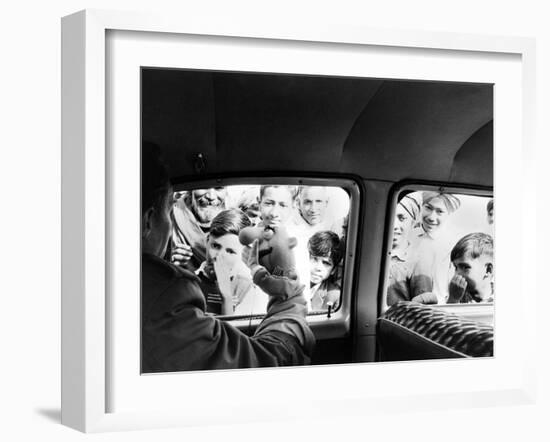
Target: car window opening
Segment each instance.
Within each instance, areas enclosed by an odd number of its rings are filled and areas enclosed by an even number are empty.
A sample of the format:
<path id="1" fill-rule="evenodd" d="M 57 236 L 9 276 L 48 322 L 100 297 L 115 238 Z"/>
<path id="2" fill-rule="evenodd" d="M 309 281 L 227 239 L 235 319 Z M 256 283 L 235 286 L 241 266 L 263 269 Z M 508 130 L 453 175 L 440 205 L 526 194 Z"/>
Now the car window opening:
<path id="1" fill-rule="evenodd" d="M 329 318 L 341 306 L 348 222 L 351 202 L 350 197 L 344 188 L 336 186 L 316 185 L 263 184 L 259 185 L 228 185 L 223 187 L 197 188 L 174 192 L 171 239 L 165 258 L 174 264 L 193 272 L 197 277 L 206 302 L 206 311 L 211 314 L 232 318 L 260 318 L 265 314 L 269 296 L 255 284 L 250 266 L 251 245 L 242 238 L 257 234 L 259 242 L 258 264 L 274 266 L 274 273 L 295 278 L 303 287 L 303 295 L 307 303 L 308 315 L 315 316 L 322 314 Z M 288 242 L 281 252 L 271 253 L 275 240 L 278 246 L 284 241 Z"/>

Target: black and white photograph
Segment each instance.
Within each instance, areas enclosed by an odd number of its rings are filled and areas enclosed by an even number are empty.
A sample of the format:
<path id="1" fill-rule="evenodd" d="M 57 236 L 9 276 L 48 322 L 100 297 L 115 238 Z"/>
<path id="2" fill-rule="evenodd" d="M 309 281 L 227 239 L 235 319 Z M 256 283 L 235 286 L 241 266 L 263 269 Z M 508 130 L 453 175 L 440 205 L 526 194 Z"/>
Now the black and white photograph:
<path id="1" fill-rule="evenodd" d="M 141 374 L 187 371 L 493 357 L 497 274 L 494 262 L 496 203 L 493 192 L 493 84 L 478 83 L 141 67 Z"/>
<path id="2" fill-rule="evenodd" d="M 224 442 L 457 441 L 547 441 L 550 410 L 550 366 L 547 281 L 550 244 L 547 170 L 550 163 L 550 30 L 545 2 L 397 0 L 391 2 L 286 0 L 275 2 L 88 0 L 84 2 L 23 0 L 3 3 L 1 28 L 5 65 L 2 71 L 2 266 L 2 441 Z"/>

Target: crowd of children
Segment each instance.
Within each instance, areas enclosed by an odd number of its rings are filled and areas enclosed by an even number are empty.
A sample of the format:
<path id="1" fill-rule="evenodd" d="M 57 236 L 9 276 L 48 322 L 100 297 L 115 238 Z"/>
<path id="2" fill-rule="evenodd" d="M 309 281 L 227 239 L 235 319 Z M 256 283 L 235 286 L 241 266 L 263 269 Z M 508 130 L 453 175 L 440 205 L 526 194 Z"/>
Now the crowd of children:
<path id="1" fill-rule="evenodd" d="M 486 219 L 486 231 L 464 234 L 457 242 L 447 231 L 449 219 L 461 210 L 461 198 L 449 193 L 429 191 L 405 193 L 398 201 L 395 213 L 386 303 L 390 306 L 401 300 L 413 301 L 428 304 L 486 302 L 492 302 L 494 298 L 494 276 L 492 228 L 493 220 L 493 199 L 489 200 L 483 208 L 485 214 L 477 214 L 479 219 Z M 475 214 L 468 213 L 465 217 L 470 217 Z"/>
<path id="2" fill-rule="evenodd" d="M 335 219 L 327 214 L 330 196 L 325 187 L 315 186 L 261 185 L 211 190 L 211 201 L 216 201 L 216 210 L 208 223 L 198 224 L 202 233 L 205 247 L 203 261 L 192 269 L 200 280 L 200 285 L 205 297 L 208 312 L 223 315 L 252 315 L 265 313 L 269 297 L 253 284 L 250 271 L 244 263 L 247 247 L 239 242 L 239 233 L 243 228 L 256 225 L 268 229 L 284 229 L 289 236 L 296 239 L 296 245 L 293 250 L 296 258 L 296 271 L 299 281 L 304 287 L 304 294 L 309 312 L 324 312 L 337 309 L 340 301 L 341 289 L 342 260 L 345 241 L 345 214 Z M 183 245 L 184 229 L 189 230 L 190 220 L 200 218 L 191 214 L 199 212 L 200 201 L 193 206 L 194 195 L 208 195 L 208 189 L 176 194 L 176 206 L 184 206 L 186 221 L 178 224 L 181 214 L 175 218 L 174 231 L 183 233 L 172 236 L 180 242 L 172 244 L 171 261 L 179 265 L 189 265 L 191 260 L 180 262 L 185 258 L 184 253 L 192 254 L 191 248 Z M 203 206 L 209 207 L 206 201 Z"/>
<path id="3" fill-rule="evenodd" d="M 248 248 L 239 242 L 239 233 L 245 227 L 258 226 L 270 229 L 283 229 L 298 241 L 293 251 L 296 257 L 296 273 L 301 284 L 309 312 L 324 312 L 338 308 L 341 297 L 341 282 L 346 230 L 346 212 L 335 219 L 327 213 L 330 197 L 325 186 L 262 185 L 258 186 L 239 186 L 210 189 L 210 200 L 207 189 L 175 194 L 184 211 L 174 217 L 174 232 L 185 230 L 197 231 L 194 248 L 202 241 L 202 247 L 197 251 L 179 243 L 172 243 L 171 260 L 177 264 L 187 255 L 187 267 L 192 263 L 191 256 L 202 256 L 190 269 L 199 277 L 209 313 L 224 315 L 259 315 L 265 313 L 268 298 L 252 281 L 250 271 L 242 260 Z M 386 302 L 388 306 L 402 300 L 406 300 L 430 304 L 443 303 L 493 302 L 493 239 L 487 231 L 469 234 L 456 241 L 449 242 L 449 235 L 444 235 L 450 218 L 461 209 L 461 198 L 451 193 L 428 191 L 401 194 L 395 212 Z M 493 228 L 493 199 L 484 207 L 487 226 Z M 194 225 L 189 222 L 194 219 L 198 220 Z"/>

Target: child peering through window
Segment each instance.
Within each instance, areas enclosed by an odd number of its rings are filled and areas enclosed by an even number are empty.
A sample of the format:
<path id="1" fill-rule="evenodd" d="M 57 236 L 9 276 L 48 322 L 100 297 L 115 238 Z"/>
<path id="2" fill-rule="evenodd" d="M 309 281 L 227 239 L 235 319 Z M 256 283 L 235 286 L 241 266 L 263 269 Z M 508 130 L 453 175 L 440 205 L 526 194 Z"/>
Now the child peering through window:
<path id="1" fill-rule="evenodd" d="M 201 265 L 196 273 L 200 280 L 200 286 L 205 296 L 207 307 L 207 312 L 224 315 L 249 315 L 255 313 L 265 313 L 268 300 L 268 296 L 261 290 L 253 284 L 250 270 L 242 260 L 242 255 L 244 247 L 239 241 L 239 232 L 245 227 L 251 226 L 251 222 L 245 213 L 238 209 L 229 209 L 221 212 L 213 219 L 207 238 L 207 258 Z"/>
<path id="2" fill-rule="evenodd" d="M 391 258 L 389 272 L 389 282 L 387 292 L 387 305 L 390 306 L 400 301 L 413 301 L 423 303 L 437 303 L 437 297 L 432 293 L 433 280 L 428 267 L 423 265 L 410 241 L 411 232 L 420 218 L 421 212 L 420 203 L 411 195 L 406 195 L 399 200 L 396 208 L 393 228 L 392 247 L 390 254 Z"/>
<path id="3" fill-rule="evenodd" d="M 337 234 L 331 231 L 321 231 L 314 234 L 309 240 L 308 245 L 310 268 L 310 302 L 312 311 L 326 311 L 330 305 L 334 309 L 338 308 L 341 291 L 340 282 L 337 277 L 337 267 L 343 255 L 341 242 Z"/>
<path id="4" fill-rule="evenodd" d="M 460 239 L 451 252 L 451 261 L 455 269 L 455 273 L 449 285 L 449 296 L 447 302 L 453 303 L 492 302 L 494 298 L 493 285 L 494 266 L 493 261 L 493 240 L 490 235 L 483 233 L 472 233 Z"/>
<path id="5" fill-rule="evenodd" d="M 417 258 L 417 264 L 422 270 L 422 274 L 428 275 L 432 281 L 432 292 L 437 298 L 438 303 L 444 303 L 448 296 L 447 292 L 451 269 L 450 270 L 449 253 L 454 241 L 449 241 L 448 232 L 450 218 L 461 206 L 461 200 L 456 196 L 449 193 L 430 191 L 422 191 L 422 202 L 421 221 L 419 229 L 413 231 L 413 235 L 420 233 L 416 239 L 412 238 L 413 245 Z"/>

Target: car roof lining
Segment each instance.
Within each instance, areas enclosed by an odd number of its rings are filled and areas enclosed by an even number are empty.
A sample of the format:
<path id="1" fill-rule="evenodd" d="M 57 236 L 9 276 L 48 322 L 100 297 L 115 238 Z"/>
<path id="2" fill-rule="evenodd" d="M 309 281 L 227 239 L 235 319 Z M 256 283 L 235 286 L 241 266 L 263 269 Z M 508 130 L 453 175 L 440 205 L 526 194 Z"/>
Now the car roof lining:
<path id="1" fill-rule="evenodd" d="M 396 80 L 298 75 L 151 69 L 143 68 L 142 73 L 142 139 L 155 142 L 162 147 L 173 178 L 197 175 L 192 161 L 199 152 L 207 159 L 207 174 L 247 174 L 273 172 L 343 173 L 398 182 L 407 179 L 459 182 L 492 186 L 493 139 L 492 134 L 493 104 L 493 84 Z"/>

